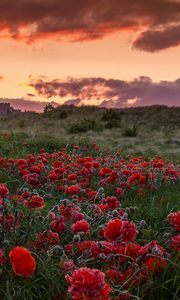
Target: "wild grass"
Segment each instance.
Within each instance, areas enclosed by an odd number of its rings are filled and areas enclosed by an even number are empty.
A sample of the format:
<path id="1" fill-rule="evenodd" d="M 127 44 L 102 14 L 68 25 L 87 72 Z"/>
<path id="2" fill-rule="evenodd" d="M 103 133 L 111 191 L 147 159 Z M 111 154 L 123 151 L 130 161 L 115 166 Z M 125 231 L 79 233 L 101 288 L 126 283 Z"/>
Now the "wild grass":
<path id="1" fill-rule="evenodd" d="M 129 153 L 153 151 L 156 153 L 179 156 L 180 152 L 180 108 L 176 107 L 169 108 L 165 106 L 160 106 L 144 107 L 124 109 L 109 109 L 99 108 L 92 106 L 79 108 L 71 106 L 63 106 L 41 114 L 30 112 L 16 114 L 6 117 L 1 117 L 0 122 L 0 134 L 24 136 L 24 140 L 30 144 L 34 143 L 37 145 L 39 140 L 39 147 L 47 142 L 53 144 L 52 139 L 57 145 L 69 144 L 76 141 L 87 141 L 87 143 L 95 141 L 101 146 L 110 151 L 124 151 L 121 149 L 128 149 Z"/>

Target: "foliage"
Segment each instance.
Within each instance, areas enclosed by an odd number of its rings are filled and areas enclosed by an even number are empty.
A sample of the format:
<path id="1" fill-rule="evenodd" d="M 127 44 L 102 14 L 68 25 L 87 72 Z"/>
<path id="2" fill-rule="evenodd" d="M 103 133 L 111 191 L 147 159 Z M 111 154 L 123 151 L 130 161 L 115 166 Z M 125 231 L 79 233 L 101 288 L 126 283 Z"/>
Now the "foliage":
<path id="1" fill-rule="evenodd" d="M 119 120 L 121 119 L 120 113 L 116 110 L 112 109 L 109 109 L 105 110 L 105 111 L 102 116 L 102 120 L 104 121 Z"/>
<path id="2" fill-rule="evenodd" d="M 59 110 L 58 113 L 59 120 L 60 119 L 66 119 L 68 116 L 68 112 L 67 111 L 62 109 L 63 110 Z"/>
<path id="3" fill-rule="evenodd" d="M 123 137 L 136 137 L 138 133 L 137 131 L 137 127 L 135 125 L 131 128 L 125 128 L 122 134 Z"/>
<path id="4" fill-rule="evenodd" d="M 43 110 L 45 114 L 46 113 L 54 110 L 54 106 L 50 103 L 49 103 L 47 104 L 46 104 Z"/>
<path id="5" fill-rule="evenodd" d="M 68 128 L 68 130 L 67 128 L 68 133 L 74 134 L 79 133 L 86 132 L 90 130 L 94 130 L 96 125 L 96 123 L 94 119 L 86 118 L 85 118 L 80 121 L 72 123 Z"/>
<path id="6" fill-rule="evenodd" d="M 105 126 L 105 128 L 109 129 L 116 128 L 120 127 L 121 122 L 121 118 L 120 114 L 117 110 L 111 109 L 109 109 L 105 111 L 102 116 L 102 120 L 106 122 L 104 126 Z"/>
<path id="7" fill-rule="evenodd" d="M 74 134 L 78 143 L 78 137 L 87 138 L 88 136 L 90 142 L 96 141 L 100 147 L 109 151 L 118 151 L 123 149 L 131 153 L 137 152 L 141 153 L 148 152 L 152 152 L 160 154 L 169 155 L 179 158 L 180 152 L 180 107 L 173 107 L 171 108 L 158 106 L 130 108 L 126 109 L 113 109 L 121 119 L 116 119 L 114 113 L 106 113 L 110 110 L 93 106 L 74 107 L 70 106 L 60 106 L 47 113 L 26 112 L 17 114 L 12 114 L 7 117 L 0 118 L 0 139 L 5 134 L 9 135 L 7 139 L 3 138 L 3 142 L 2 153 L 10 153 L 10 149 L 16 147 L 11 151 L 16 155 L 16 148 L 20 148 L 22 145 L 16 146 L 20 134 L 27 135 L 24 139 L 26 143 L 44 139 L 49 136 L 60 144 L 70 144 L 72 141 L 72 135 L 67 134 L 69 127 L 73 124 L 80 123 L 85 117 L 96 121 L 95 128 L 88 131 L 81 129 L 80 135 Z M 134 124 L 138 129 L 138 134 L 135 139 L 127 139 L 122 135 L 126 127 L 132 129 Z M 110 114 L 110 120 L 101 120 L 104 113 Z M 10 141 L 12 134 L 14 137 L 13 147 Z M 23 153 L 28 152 L 22 148 Z M 103 129 L 108 128 L 108 130 Z M 10 142 L 8 146 L 8 141 Z"/>

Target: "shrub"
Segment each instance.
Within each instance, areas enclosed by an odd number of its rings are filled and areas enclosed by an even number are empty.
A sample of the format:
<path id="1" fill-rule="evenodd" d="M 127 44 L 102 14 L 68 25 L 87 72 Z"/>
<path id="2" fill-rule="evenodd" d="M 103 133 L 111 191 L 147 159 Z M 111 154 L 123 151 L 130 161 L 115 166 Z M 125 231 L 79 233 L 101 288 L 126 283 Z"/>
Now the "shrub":
<path id="1" fill-rule="evenodd" d="M 74 134 L 77 133 L 86 132 L 90 130 L 94 130 L 96 125 L 96 123 L 94 119 L 85 118 L 83 119 L 82 120 L 78 122 L 72 123 L 68 129 L 67 128 L 68 133 Z"/>
<path id="2" fill-rule="evenodd" d="M 66 119 L 68 117 L 68 113 L 64 110 L 60 110 L 58 113 L 58 118 L 61 119 Z"/>
<path id="3" fill-rule="evenodd" d="M 120 122 L 118 120 L 114 119 L 115 120 L 109 120 L 107 123 L 106 121 L 105 128 L 109 129 L 116 128 L 118 128 L 120 126 Z"/>
<path id="4" fill-rule="evenodd" d="M 102 116 L 102 120 L 105 121 L 120 120 L 120 114 L 116 111 L 112 109 L 109 109 L 105 111 Z"/>
<path id="5" fill-rule="evenodd" d="M 53 110 L 54 110 L 54 108 L 52 104 L 50 103 L 48 103 L 48 105 L 47 103 L 43 109 L 44 113 L 49 112 Z"/>
<path id="6" fill-rule="evenodd" d="M 122 134 L 123 137 L 136 137 L 137 135 L 137 128 L 135 125 L 131 128 L 125 128 L 125 129 Z"/>
<path id="7" fill-rule="evenodd" d="M 106 121 L 105 126 L 105 128 L 112 129 L 112 128 L 116 128 L 120 126 L 120 118 L 121 120 L 120 114 L 116 111 L 112 109 L 109 109 L 103 113 L 102 118 L 103 121 Z"/>

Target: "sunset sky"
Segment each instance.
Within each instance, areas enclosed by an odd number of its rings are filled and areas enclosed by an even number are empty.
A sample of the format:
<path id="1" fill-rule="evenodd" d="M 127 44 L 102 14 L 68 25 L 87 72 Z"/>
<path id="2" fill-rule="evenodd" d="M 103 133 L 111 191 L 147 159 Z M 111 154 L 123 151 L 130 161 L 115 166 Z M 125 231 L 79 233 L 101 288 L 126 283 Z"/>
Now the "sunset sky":
<path id="1" fill-rule="evenodd" d="M 25 99 L 33 101 L 54 101 L 61 104 L 67 101 L 76 105 L 89 104 L 97 104 L 102 106 L 113 107 L 160 104 L 173 105 L 180 105 L 180 0 L 174 0 L 32 0 L 0 0 L 0 98 L 11 99 Z"/>

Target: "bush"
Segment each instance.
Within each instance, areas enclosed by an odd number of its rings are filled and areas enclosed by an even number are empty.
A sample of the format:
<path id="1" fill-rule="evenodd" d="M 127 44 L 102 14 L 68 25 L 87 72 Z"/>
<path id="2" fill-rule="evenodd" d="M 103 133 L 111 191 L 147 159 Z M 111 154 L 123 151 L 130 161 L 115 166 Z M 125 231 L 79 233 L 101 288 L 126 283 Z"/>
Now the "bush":
<path id="1" fill-rule="evenodd" d="M 72 123 L 68 129 L 67 128 L 68 133 L 74 134 L 84 132 L 86 132 L 90 130 L 94 130 L 96 125 L 96 124 L 95 120 L 87 118 L 84 118 L 84 119 L 78 122 Z"/>
<path id="2" fill-rule="evenodd" d="M 120 122 L 118 120 L 114 119 L 115 120 L 109 120 L 107 123 L 106 121 L 105 128 L 109 129 L 116 128 L 118 128 L 120 126 Z"/>
<path id="3" fill-rule="evenodd" d="M 58 113 L 59 120 L 60 119 L 66 119 L 68 117 L 68 113 L 64 110 L 60 110 Z"/>
<path id="4" fill-rule="evenodd" d="M 120 114 L 116 111 L 112 109 L 109 109 L 105 111 L 102 116 L 102 120 L 105 121 L 120 120 Z"/>
<path id="5" fill-rule="evenodd" d="M 50 103 L 48 103 L 48 105 L 47 103 L 43 109 L 44 113 L 50 112 L 50 111 L 54 110 L 54 106 Z"/>
<path id="6" fill-rule="evenodd" d="M 123 131 L 122 136 L 125 137 L 136 137 L 137 135 L 137 128 L 135 125 L 131 128 L 127 128 Z"/>
<path id="7" fill-rule="evenodd" d="M 112 109 L 109 109 L 103 113 L 102 118 L 103 121 L 106 121 L 105 128 L 112 129 L 112 128 L 116 128 L 120 126 L 120 118 L 121 120 L 120 114 L 116 111 Z"/>

